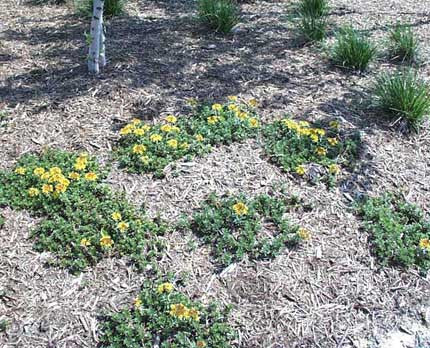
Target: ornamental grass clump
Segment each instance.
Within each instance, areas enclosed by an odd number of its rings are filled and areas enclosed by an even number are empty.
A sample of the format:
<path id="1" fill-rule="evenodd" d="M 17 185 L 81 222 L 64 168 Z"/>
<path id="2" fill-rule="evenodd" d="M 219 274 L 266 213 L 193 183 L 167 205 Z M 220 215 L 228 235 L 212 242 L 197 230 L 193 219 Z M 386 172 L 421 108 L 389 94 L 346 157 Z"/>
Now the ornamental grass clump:
<path id="1" fill-rule="evenodd" d="M 130 172 L 145 173 L 153 173 L 157 177 L 162 177 L 164 168 L 169 164 L 181 158 L 188 159 L 196 155 L 201 155 L 210 151 L 212 145 L 229 144 L 235 141 L 240 141 L 257 135 L 260 127 L 260 121 L 255 112 L 256 101 L 240 102 L 236 96 L 229 96 L 229 103 L 206 105 L 201 106 L 194 104 L 192 114 L 188 117 L 178 117 L 171 115 L 164 118 L 161 122 L 151 125 L 136 119 L 123 127 L 119 132 L 120 138 L 116 152 L 121 166 L 127 168 Z"/>
<path id="2" fill-rule="evenodd" d="M 118 16 L 124 12 L 125 0 L 105 0 L 104 3 L 103 15 L 106 17 L 111 17 Z M 78 13 L 82 15 L 91 17 L 93 12 L 93 0 L 75 0 L 75 7 Z"/>
<path id="3" fill-rule="evenodd" d="M 281 197 L 277 198 L 267 195 L 260 195 L 253 199 L 248 199 L 242 195 L 230 197 L 217 197 L 212 193 L 201 207 L 184 226 L 195 233 L 204 243 L 212 246 L 212 254 L 220 266 L 227 266 L 232 263 L 241 261 L 246 257 L 250 259 L 270 259 L 275 257 L 287 246 L 295 245 L 302 239 L 309 239 L 310 233 L 306 233 L 297 226 L 292 225 L 284 216 L 297 202 L 294 198 Z M 271 236 L 262 235 L 263 223 L 271 223 L 276 227 Z"/>
<path id="4" fill-rule="evenodd" d="M 374 198 L 367 198 L 357 206 L 357 212 L 361 215 L 364 222 L 364 230 L 371 235 L 371 245 L 375 255 L 379 261 L 384 266 L 391 265 L 405 267 L 416 266 L 426 273 L 430 267 L 430 221 L 425 216 L 422 210 L 416 206 L 407 202 L 404 198 L 397 194 L 390 193 L 380 197 Z"/>
<path id="5" fill-rule="evenodd" d="M 425 118 L 430 112 L 430 88 L 429 84 L 418 78 L 417 73 L 410 70 L 406 70 L 389 74 L 383 74 L 378 77 L 374 86 L 375 104 L 386 113 L 396 120 L 400 120 L 413 130 L 418 130 L 422 124 Z"/>
<path id="6" fill-rule="evenodd" d="M 0 172 L 0 206 L 10 206 L 14 208 L 27 210 L 34 215 L 42 217 L 42 221 L 31 233 L 37 251 L 48 251 L 57 256 L 54 263 L 67 268 L 73 272 L 78 272 L 90 265 L 94 265 L 104 256 L 127 256 L 139 269 L 143 269 L 156 258 L 162 246 L 155 236 L 165 232 L 168 226 L 158 221 L 152 221 L 138 213 L 125 199 L 122 195 L 112 193 L 108 188 L 99 182 L 106 174 L 100 170 L 96 161 L 84 153 L 76 154 L 59 151 L 46 151 L 39 156 L 33 155 L 25 155 L 19 159 L 17 166 L 12 172 Z"/>
<path id="7" fill-rule="evenodd" d="M 413 31 L 407 26 L 397 25 L 390 33 L 389 39 L 390 43 L 389 51 L 390 55 L 393 60 L 398 60 L 402 62 L 407 62 L 411 63 L 417 60 L 417 57 L 419 48 L 418 41 Z"/>
<path id="8" fill-rule="evenodd" d="M 177 290 L 173 283 L 167 282 L 162 282 L 153 283 L 146 280 L 141 291 L 130 306 L 117 313 L 106 315 L 102 318 L 100 343 L 100 347 L 126 347 L 130 348 L 153 347 L 155 342 L 160 347 L 228 348 L 232 346 L 233 340 L 237 337 L 236 333 L 227 323 L 230 307 L 226 307 L 221 310 L 215 303 L 206 307 L 198 302 L 192 301 L 185 295 Z"/>
<path id="9" fill-rule="evenodd" d="M 325 181 L 330 184 L 333 184 L 340 173 L 342 166 L 351 166 L 358 155 L 360 144 L 360 138 L 358 133 L 348 137 L 340 132 L 340 124 L 337 120 L 330 121 L 326 127 L 319 125 L 312 125 L 306 121 L 296 121 L 290 118 L 285 118 L 267 125 L 263 131 L 265 152 L 269 156 L 270 160 L 281 167 L 284 171 L 289 172 L 312 181 Z"/>
<path id="10" fill-rule="evenodd" d="M 327 0 L 302 0 L 297 4 L 296 11 L 299 21 L 299 28 L 302 35 L 306 41 L 320 41 L 324 39 L 326 35 L 327 29 L 328 24 L 327 17 L 329 10 L 329 6 Z"/>
<path id="11" fill-rule="evenodd" d="M 200 20 L 213 30 L 226 34 L 230 32 L 233 27 L 237 24 L 239 20 L 237 3 L 233 0 L 198 0 L 198 13 Z"/>
<path id="12" fill-rule="evenodd" d="M 332 46 L 330 54 L 332 62 L 336 65 L 344 68 L 362 71 L 366 70 L 370 63 L 375 57 L 377 52 L 377 48 L 369 39 L 352 28 L 348 27 L 340 30 L 336 37 L 336 43 Z"/>

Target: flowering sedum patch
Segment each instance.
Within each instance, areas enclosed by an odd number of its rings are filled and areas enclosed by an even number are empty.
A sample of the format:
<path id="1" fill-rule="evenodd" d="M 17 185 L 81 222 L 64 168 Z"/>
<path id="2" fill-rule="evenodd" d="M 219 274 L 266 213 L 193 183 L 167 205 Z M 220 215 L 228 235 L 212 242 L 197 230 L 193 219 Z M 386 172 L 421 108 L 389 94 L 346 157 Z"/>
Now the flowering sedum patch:
<path id="1" fill-rule="evenodd" d="M 88 265 L 93 265 L 107 255 L 127 255 L 138 267 L 143 267 L 156 256 L 160 247 L 154 235 L 163 233 L 167 228 L 163 224 L 149 220 L 137 213 L 133 207 L 120 195 L 113 193 L 99 181 L 106 175 L 101 172 L 96 162 L 86 154 L 75 154 L 59 151 L 47 151 L 40 155 L 26 155 L 21 158 L 12 173 L 0 172 L 0 206 L 8 205 L 15 208 L 25 209 L 36 215 L 45 218 L 32 233 L 37 251 L 49 251 L 58 256 L 58 264 L 67 267 L 72 271 L 81 271 Z"/>
<path id="2" fill-rule="evenodd" d="M 146 281 L 141 292 L 134 300 L 130 307 L 112 315 L 104 317 L 101 325 L 102 335 L 100 339 L 100 347 L 127 347 L 131 348 L 144 347 L 154 347 L 155 343 L 161 348 L 180 348 L 184 347 L 203 348 L 229 348 L 236 334 L 226 323 L 229 307 L 221 312 L 214 304 L 207 307 L 192 301 L 186 296 L 175 289 L 173 284 L 169 283 L 155 284 Z"/>
<path id="3" fill-rule="evenodd" d="M 223 105 L 217 104 L 203 106 L 193 105 L 193 113 L 188 117 L 177 117 L 173 115 L 166 116 L 162 122 L 152 125 L 147 124 L 138 119 L 133 120 L 119 131 L 120 136 L 119 145 L 116 152 L 121 165 L 132 172 L 145 173 L 153 172 L 157 176 L 162 176 L 164 168 L 170 163 L 184 157 L 191 157 L 197 155 L 201 155 L 210 151 L 212 145 L 224 143 L 228 144 L 235 141 L 240 141 L 257 135 L 260 125 L 260 121 L 254 111 L 255 102 L 252 100 L 247 103 L 240 103 L 236 97 L 230 97 L 229 102 Z"/>
<path id="4" fill-rule="evenodd" d="M 358 207 L 358 212 L 362 217 L 364 221 L 364 229 L 371 234 L 372 240 L 371 244 L 378 259 L 384 266 L 390 264 L 406 267 L 414 265 L 426 272 L 430 269 L 430 220 L 426 219 L 423 212 L 416 206 L 407 202 L 399 195 L 391 194 L 387 194 L 381 197 L 365 199 Z"/>
<path id="5" fill-rule="evenodd" d="M 211 194 L 208 199 L 185 226 L 199 236 L 206 243 L 212 245 L 212 252 L 217 262 L 223 266 L 239 261 L 246 257 L 253 259 L 269 259 L 274 257 L 278 254 L 288 245 L 293 245 L 302 240 L 310 239 L 310 232 L 296 226 L 292 226 L 284 216 L 298 201 L 294 198 L 277 198 L 266 195 L 260 195 L 253 199 L 248 199 L 244 196 L 224 197 L 218 197 Z M 269 229 L 271 236 L 262 236 L 263 223 L 271 225 Z"/>
<path id="6" fill-rule="evenodd" d="M 264 130 L 265 151 L 272 161 L 279 165 L 283 170 L 293 173 L 298 176 L 305 177 L 312 180 L 319 179 L 324 179 L 330 183 L 334 181 L 341 172 L 341 166 L 350 164 L 354 158 L 358 155 L 360 140 L 358 135 L 347 139 L 344 138 L 340 132 L 340 125 L 338 121 L 331 121 L 327 127 L 312 126 L 309 122 L 303 121 L 296 121 L 289 118 L 285 118 L 266 126 Z M 319 167 L 321 173 L 315 173 L 314 167 Z"/>

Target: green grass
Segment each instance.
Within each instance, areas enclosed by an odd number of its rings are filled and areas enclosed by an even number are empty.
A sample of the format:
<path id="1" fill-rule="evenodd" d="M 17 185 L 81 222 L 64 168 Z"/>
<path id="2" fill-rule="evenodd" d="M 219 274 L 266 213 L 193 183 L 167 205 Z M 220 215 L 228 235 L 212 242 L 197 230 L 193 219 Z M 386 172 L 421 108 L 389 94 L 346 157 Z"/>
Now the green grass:
<path id="1" fill-rule="evenodd" d="M 226 34 L 230 32 L 233 27 L 238 23 L 239 19 L 238 12 L 239 14 L 237 3 L 233 0 L 198 0 L 198 13 L 200 20 L 212 29 L 218 32 Z"/>
<path id="2" fill-rule="evenodd" d="M 430 85 L 418 78 L 417 74 L 410 69 L 390 74 L 383 74 L 378 77 L 374 86 L 375 104 L 393 118 L 397 119 L 400 118 L 407 122 L 410 127 L 415 130 L 419 129 L 423 121 L 430 111 Z"/>
<path id="3" fill-rule="evenodd" d="M 236 332 L 226 323 L 230 308 L 226 307 L 222 310 L 215 304 L 211 304 L 207 307 L 198 302 L 194 301 L 176 289 L 174 284 L 166 282 L 153 282 L 145 281 L 142 290 L 136 298 L 133 304 L 117 313 L 105 316 L 102 320 L 101 327 L 100 347 L 117 348 L 121 347 L 136 348 L 154 348 L 154 342 L 159 342 L 157 346 L 165 348 L 181 348 L 185 347 L 196 348 L 229 348 L 236 337 Z"/>
<path id="4" fill-rule="evenodd" d="M 105 0 L 104 4 L 104 8 L 103 15 L 108 18 L 110 17 L 117 16 L 123 13 L 124 9 L 125 0 Z M 75 0 L 75 6 L 76 10 L 80 15 L 84 16 L 91 17 L 93 12 L 93 0 Z"/>
<path id="5" fill-rule="evenodd" d="M 122 195 L 111 192 L 109 188 L 99 181 L 107 174 L 100 170 L 97 163 L 85 154 L 76 154 L 59 151 L 48 151 L 39 155 L 25 155 L 19 159 L 17 166 L 13 172 L 0 172 L 0 207 L 5 206 L 28 210 L 31 214 L 44 218 L 30 234 L 35 241 L 35 249 L 40 252 L 48 251 L 57 256 L 52 263 L 67 268 L 72 272 L 78 272 L 100 261 L 103 257 L 118 256 L 127 257 L 138 269 L 142 270 L 156 259 L 162 246 L 156 235 L 165 234 L 167 226 L 158 220 L 150 220 L 137 211 Z"/>
<path id="6" fill-rule="evenodd" d="M 249 199 L 242 195 L 229 197 L 217 197 L 212 193 L 204 203 L 199 210 L 195 212 L 190 220 L 184 224 L 183 228 L 191 230 L 205 243 L 212 247 L 212 254 L 219 265 L 225 267 L 232 263 L 241 261 L 246 257 L 250 259 L 270 259 L 275 257 L 288 245 L 295 245 L 300 239 L 298 232 L 304 230 L 289 223 L 284 215 L 292 208 L 298 205 L 298 200 L 293 197 L 285 197 L 277 198 L 267 195 L 262 195 Z M 272 236 L 262 236 L 263 222 L 275 225 Z"/>
<path id="7" fill-rule="evenodd" d="M 375 57 L 377 51 L 376 47 L 369 39 L 352 28 L 348 27 L 340 30 L 336 36 L 336 41 L 332 47 L 330 54 L 332 62 L 336 65 L 344 68 L 362 71 L 366 70 L 370 63 Z"/>
<path id="8" fill-rule="evenodd" d="M 326 36 L 328 24 L 327 18 L 329 7 L 327 0 L 302 0 L 293 6 L 294 14 L 301 36 L 308 42 L 323 40 Z"/>
<path id="9" fill-rule="evenodd" d="M 362 217 L 364 221 L 364 228 L 371 236 L 371 242 L 375 255 L 382 265 L 391 265 L 405 267 L 416 266 L 426 272 L 430 267 L 430 222 L 425 217 L 424 213 L 418 207 L 407 202 L 399 195 L 391 194 L 387 194 L 381 197 L 365 199 L 358 207 L 358 212 Z"/>
<path id="10" fill-rule="evenodd" d="M 418 52 L 418 41 L 411 29 L 405 26 L 397 25 L 390 33 L 389 40 L 390 38 L 390 55 L 394 60 L 398 60 L 404 62 L 412 62 L 416 61 Z"/>

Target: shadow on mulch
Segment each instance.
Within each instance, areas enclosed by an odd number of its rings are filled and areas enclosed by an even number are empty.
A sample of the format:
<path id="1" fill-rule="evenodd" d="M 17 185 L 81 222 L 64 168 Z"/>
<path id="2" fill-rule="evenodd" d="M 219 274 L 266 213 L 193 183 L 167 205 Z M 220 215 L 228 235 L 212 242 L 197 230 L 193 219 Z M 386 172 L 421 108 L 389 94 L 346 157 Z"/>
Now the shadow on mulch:
<path id="1" fill-rule="evenodd" d="M 255 86 L 267 81 L 276 86 L 287 87 L 291 76 L 281 68 L 273 69 L 273 62 L 280 58 L 285 57 L 286 51 L 299 49 L 295 39 L 286 35 L 280 40 L 271 40 L 270 32 L 278 32 L 285 29 L 279 21 L 234 35 L 221 36 L 205 30 L 192 14 L 192 5 L 188 2 L 178 2 L 158 1 L 153 4 L 169 13 L 165 18 L 140 18 L 126 15 L 111 20 L 107 25 L 107 46 L 108 66 L 98 77 L 88 75 L 85 61 L 87 48 L 84 34 L 88 29 L 89 23 L 73 16 L 56 16 L 59 26 L 44 25 L 45 21 L 37 19 L 29 34 L 9 29 L 4 32 L 5 40 L 23 41 L 27 44 L 47 47 L 41 52 L 34 52 L 35 56 L 55 60 L 55 63 L 7 78 L 3 87 L 0 88 L 0 97 L 12 105 L 23 103 L 33 99 L 43 99 L 49 103 L 57 104 L 78 96 L 101 91 L 95 96 L 104 98 L 116 89 L 127 87 L 133 89 L 154 86 L 154 92 L 160 89 L 166 98 L 173 97 L 179 100 L 193 96 L 202 99 L 221 99 L 227 96 L 251 90 Z M 151 106 L 147 111 L 139 101 L 134 105 L 138 116 L 157 113 L 163 106 Z"/>

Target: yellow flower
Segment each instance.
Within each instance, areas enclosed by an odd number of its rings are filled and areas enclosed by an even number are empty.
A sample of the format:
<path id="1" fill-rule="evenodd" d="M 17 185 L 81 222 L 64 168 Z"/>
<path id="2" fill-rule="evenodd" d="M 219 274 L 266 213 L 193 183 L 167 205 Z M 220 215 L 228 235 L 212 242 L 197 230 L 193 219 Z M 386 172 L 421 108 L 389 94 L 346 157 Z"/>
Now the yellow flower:
<path id="1" fill-rule="evenodd" d="M 17 174 L 22 175 L 24 175 L 26 172 L 26 168 L 22 167 L 17 167 L 14 172 Z"/>
<path id="2" fill-rule="evenodd" d="M 176 126 L 171 126 L 171 132 L 180 132 L 180 128 Z"/>
<path id="3" fill-rule="evenodd" d="M 212 105 L 212 110 L 217 111 L 222 111 L 223 107 L 221 104 L 216 103 Z"/>
<path id="4" fill-rule="evenodd" d="M 81 156 L 76 159 L 74 166 L 75 169 L 80 171 L 85 169 L 88 161 L 87 157 Z"/>
<path id="5" fill-rule="evenodd" d="M 306 128 L 310 126 L 309 122 L 305 121 L 299 121 L 299 125 L 302 127 L 305 127 Z"/>
<path id="6" fill-rule="evenodd" d="M 162 140 L 162 136 L 158 134 L 153 134 L 150 136 L 150 140 L 153 142 L 158 142 Z"/>
<path id="7" fill-rule="evenodd" d="M 227 97 L 229 101 L 234 102 L 235 102 L 239 99 L 238 98 L 237 96 L 229 96 Z"/>
<path id="8" fill-rule="evenodd" d="M 306 168 L 302 165 L 300 165 L 296 167 L 295 170 L 295 171 L 297 174 L 302 176 L 303 175 L 306 173 Z"/>
<path id="9" fill-rule="evenodd" d="M 188 310 L 186 306 L 180 303 L 178 304 L 172 304 L 170 307 L 170 315 L 173 316 L 177 317 L 181 319 L 186 317 L 187 315 Z"/>
<path id="10" fill-rule="evenodd" d="M 58 175 L 62 174 L 62 172 L 61 168 L 57 167 L 54 167 L 50 168 L 49 172 L 52 176 L 54 175 Z"/>
<path id="11" fill-rule="evenodd" d="M 311 233 L 306 229 L 301 227 L 301 228 L 298 229 L 297 234 L 302 240 L 310 240 L 311 238 Z"/>
<path id="12" fill-rule="evenodd" d="M 318 135 L 314 134 L 312 134 L 311 133 L 310 138 L 313 142 L 318 142 L 319 138 Z"/>
<path id="13" fill-rule="evenodd" d="M 136 128 L 138 129 L 134 129 L 133 132 L 135 135 L 139 136 L 143 136 L 146 132 L 143 128 Z"/>
<path id="14" fill-rule="evenodd" d="M 86 173 L 84 177 L 85 177 L 85 179 L 89 181 L 93 181 L 97 180 L 98 176 L 96 173 L 92 172 L 87 172 L 89 173 Z"/>
<path id="15" fill-rule="evenodd" d="M 170 124 L 166 124 L 160 127 L 161 131 L 166 132 L 171 132 L 172 130 L 172 126 Z"/>
<path id="16" fill-rule="evenodd" d="M 316 153 L 320 156 L 325 156 L 327 154 L 327 150 L 323 147 L 317 147 L 316 149 Z"/>
<path id="17" fill-rule="evenodd" d="M 135 308 L 137 309 L 141 307 L 142 303 L 141 299 L 138 297 L 134 299 L 133 303 Z"/>
<path id="18" fill-rule="evenodd" d="M 43 180 L 49 180 L 50 176 L 49 172 L 46 172 L 39 177 Z"/>
<path id="19" fill-rule="evenodd" d="M 335 175 L 339 174 L 340 173 L 340 169 L 339 165 L 335 164 L 331 164 L 329 167 L 329 173 Z"/>
<path id="20" fill-rule="evenodd" d="M 64 193 L 67 189 L 67 185 L 66 185 L 62 183 L 57 183 L 55 186 L 55 191 L 58 193 Z"/>
<path id="21" fill-rule="evenodd" d="M 141 122 L 141 120 L 137 118 L 135 118 L 132 120 L 132 124 L 135 125 L 135 126 L 140 124 Z"/>
<path id="22" fill-rule="evenodd" d="M 204 348 L 206 347 L 206 343 L 203 341 L 200 340 L 196 342 L 196 344 L 197 348 Z"/>
<path id="23" fill-rule="evenodd" d="M 148 165 L 150 161 L 150 158 L 147 156 L 141 156 L 140 159 L 145 165 Z"/>
<path id="24" fill-rule="evenodd" d="M 45 184 L 43 185 L 42 186 L 42 191 L 44 194 L 48 194 L 54 191 L 54 189 L 53 185 L 49 184 Z"/>
<path id="25" fill-rule="evenodd" d="M 250 118 L 249 121 L 249 123 L 252 128 L 256 128 L 259 127 L 259 121 L 255 118 Z"/>
<path id="26" fill-rule="evenodd" d="M 32 187 L 28 190 L 28 193 L 30 197 L 34 197 L 39 195 L 39 189 Z"/>
<path id="27" fill-rule="evenodd" d="M 41 176 L 45 173 L 45 169 L 41 167 L 38 167 L 34 169 L 33 174 L 40 177 Z"/>
<path id="28" fill-rule="evenodd" d="M 143 154 L 146 150 L 146 146 L 141 144 L 137 144 L 133 146 L 132 151 L 133 153 L 138 154 Z"/>
<path id="29" fill-rule="evenodd" d="M 152 128 L 148 125 L 146 124 L 142 126 L 141 129 L 145 131 L 146 132 L 150 130 Z"/>
<path id="30" fill-rule="evenodd" d="M 100 246 L 108 248 L 113 247 L 111 246 L 115 243 L 109 235 L 102 235 L 99 242 L 100 242 Z"/>
<path id="31" fill-rule="evenodd" d="M 248 118 L 248 113 L 244 112 L 238 112 L 237 114 L 236 112 L 236 117 L 237 117 L 242 120 L 244 120 Z"/>
<path id="32" fill-rule="evenodd" d="M 80 174 L 76 172 L 70 172 L 68 176 L 70 179 L 75 180 L 79 180 L 80 178 Z"/>
<path id="33" fill-rule="evenodd" d="M 430 251 L 430 240 L 427 238 L 423 238 L 425 239 L 421 239 L 419 243 L 419 246 L 421 249 L 428 250 Z"/>
<path id="34" fill-rule="evenodd" d="M 340 125 L 339 121 L 333 120 L 335 121 L 330 121 L 329 124 L 330 127 L 334 129 L 339 129 Z"/>
<path id="35" fill-rule="evenodd" d="M 188 316 L 192 318 L 193 320 L 198 321 L 199 321 L 200 317 L 199 316 L 199 311 L 197 309 L 193 308 L 192 308 L 188 310 Z"/>
<path id="36" fill-rule="evenodd" d="M 123 221 L 122 221 L 120 222 L 119 222 L 117 226 L 118 228 L 121 232 L 125 232 L 129 227 L 129 224 Z"/>
<path id="37" fill-rule="evenodd" d="M 205 139 L 204 138 L 201 134 L 197 134 L 195 137 L 197 141 L 201 142 Z"/>
<path id="38" fill-rule="evenodd" d="M 207 118 L 207 122 L 210 124 L 214 124 L 218 122 L 219 121 L 219 117 L 217 116 L 210 116 Z"/>
<path id="39" fill-rule="evenodd" d="M 316 128 L 315 130 L 318 135 L 323 136 L 326 134 L 325 130 L 320 128 Z"/>
<path id="40" fill-rule="evenodd" d="M 175 139 L 171 139 L 167 141 L 167 145 L 172 148 L 175 148 L 176 149 L 178 145 L 178 141 Z"/>
<path id="41" fill-rule="evenodd" d="M 185 150 L 189 148 L 191 146 L 187 143 L 185 142 L 180 144 L 180 148 Z"/>
<path id="42" fill-rule="evenodd" d="M 236 214 L 236 215 L 240 216 L 241 215 L 247 215 L 248 213 L 248 207 L 242 202 L 238 202 L 232 206 L 232 208 Z"/>
<path id="43" fill-rule="evenodd" d="M 258 105 L 258 101 L 254 98 L 253 98 L 249 100 L 248 103 L 249 105 L 253 107 L 257 107 Z"/>
<path id="44" fill-rule="evenodd" d="M 119 133 L 121 136 L 130 134 L 131 133 L 132 133 L 135 128 L 135 126 L 131 124 L 124 126 L 120 131 Z"/>
<path id="45" fill-rule="evenodd" d="M 174 287 L 173 284 L 169 283 L 170 282 L 166 282 L 161 284 L 160 284 L 157 289 L 157 291 L 160 295 L 161 294 L 165 292 L 168 293 L 172 292 Z"/>
<path id="46" fill-rule="evenodd" d="M 122 217 L 120 212 L 114 212 L 111 214 L 111 218 L 115 221 L 119 221 L 123 218 Z"/>
<path id="47" fill-rule="evenodd" d="M 227 106 L 228 110 L 237 112 L 239 111 L 239 107 L 238 106 L 234 104 L 231 104 Z"/>
<path id="48" fill-rule="evenodd" d="M 293 130 L 298 130 L 299 128 L 299 126 L 297 122 L 293 120 L 289 119 L 284 119 L 281 121 L 288 129 Z"/>
<path id="49" fill-rule="evenodd" d="M 164 119 L 168 122 L 171 123 L 175 123 L 177 122 L 177 118 L 173 115 L 169 115 Z"/>
<path id="50" fill-rule="evenodd" d="M 90 239 L 89 241 L 87 238 L 82 238 L 80 242 L 80 246 L 82 247 L 86 247 L 91 245 Z"/>
<path id="51" fill-rule="evenodd" d="M 327 138 L 328 143 L 332 146 L 334 146 L 338 144 L 338 140 L 335 138 L 329 138 L 331 137 Z"/>

